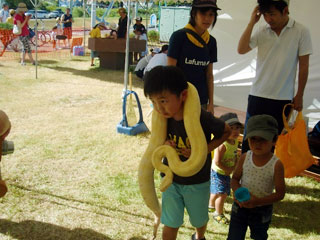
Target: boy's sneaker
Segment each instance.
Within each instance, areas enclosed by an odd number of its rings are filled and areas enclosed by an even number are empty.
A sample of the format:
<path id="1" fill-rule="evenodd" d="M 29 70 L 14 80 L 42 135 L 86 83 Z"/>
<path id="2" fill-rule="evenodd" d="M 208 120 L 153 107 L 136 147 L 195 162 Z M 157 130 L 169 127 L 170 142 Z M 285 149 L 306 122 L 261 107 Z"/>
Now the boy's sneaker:
<path id="1" fill-rule="evenodd" d="M 194 233 L 191 238 L 191 240 L 206 240 L 206 238 L 205 237 L 201 239 L 197 239 L 196 237 L 196 233 Z"/>
<path id="2" fill-rule="evenodd" d="M 27 64 L 25 62 L 21 62 L 21 65 L 24 66 Z"/>

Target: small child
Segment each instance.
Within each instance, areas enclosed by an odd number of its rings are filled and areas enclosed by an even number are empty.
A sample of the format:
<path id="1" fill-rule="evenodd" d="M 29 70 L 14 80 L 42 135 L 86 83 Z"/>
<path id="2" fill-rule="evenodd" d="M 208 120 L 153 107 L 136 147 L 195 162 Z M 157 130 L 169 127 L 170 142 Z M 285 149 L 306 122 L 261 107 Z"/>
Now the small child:
<path id="1" fill-rule="evenodd" d="M 57 35 L 59 37 L 56 37 L 57 41 L 56 39 L 57 43 L 57 48 L 60 48 L 61 46 L 61 39 L 66 39 L 64 38 L 65 36 L 63 35 L 63 31 L 61 23 L 61 18 L 59 17 L 56 18 Z"/>
<path id="2" fill-rule="evenodd" d="M 105 24 L 103 22 L 99 22 L 101 23 L 96 24 L 90 32 L 90 37 L 93 38 L 101 38 L 101 30 L 102 30 L 106 29 Z M 95 66 L 94 63 L 94 58 L 97 57 L 98 57 L 98 52 L 96 51 L 91 50 L 91 66 Z"/>
<path id="3" fill-rule="evenodd" d="M 56 50 L 57 50 L 57 45 L 56 47 L 57 42 L 57 38 L 58 30 L 57 26 L 55 26 L 52 28 L 51 37 L 53 44 L 53 49 Z"/>
<path id="4" fill-rule="evenodd" d="M 240 202 L 235 198 L 232 208 L 231 218 L 227 240 L 240 240 L 245 239 L 247 228 L 249 226 L 252 239 L 268 239 L 267 231 L 271 222 L 273 206 L 273 203 L 283 200 L 285 193 L 284 168 L 282 162 L 273 154 L 272 150 L 275 145 L 278 135 L 278 124 L 275 118 L 269 115 L 256 115 L 249 118 L 246 128 L 247 134 L 245 139 L 248 139 L 250 150 L 241 156 L 232 177 L 231 184 L 233 192 L 242 187 L 247 188 L 250 194 L 250 199 L 246 201 Z"/>
<path id="5" fill-rule="evenodd" d="M 9 13 L 10 15 L 6 20 L 7 23 L 14 24 L 14 20 L 15 10 L 14 9 L 10 9 Z"/>
<path id="6" fill-rule="evenodd" d="M 60 35 L 64 34 L 63 33 L 62 26 L 61 25 L 61 21 L 60 17 L 57 17 L 56 20 L 56 24 L 59 36 Z"/>
<path id="7" fill-rule="evenodd" d="M 143 32 L 141 28 L 136 28 L 135 33 L 136 34 L 135 37 L 136 39 L 141 40 L 145 40 L 146 42 L 146 46 L 145 51 L 143 51 L 139 53 L 140 57 L 140 59 L 148 54 L 148 50 L 147 37 L 146 33 Z"/>
<path id="8" fill-rule="evenodd" d="M 227 140 L 217 148 L 214 152 L 214 156 L 212 164 L 211 177 L 211 191 L 209 205 L 209 212 L 213 212 L 215 210 L 213 217 L 213 219 L 219 223 L 228 224 L 229 220 L 225 216 L 223 213 L 224 207 L 224 203 L 228 195 L 230 195 L 230 176 L 235 168 L 238 156 L 237 152 L 238 146 L 238 139 L 242 125 L 240 122 L 236 113 L 226 113 L 219 118 L 229 125 L 231 129 L 231 134 Z"/>
<path id="9" fill-rule="evenodd" d="M 112 22 L 111 24 L 110 22 L 110 30 L 111 30 L 109 34 L 109 37 L 107 38 L 114 39 L 116 40 L 117 38 L 117 24 Z"/>
<path id="10" fill-rule="evenodd" d="M 209 112 L 202 110 L 200 120 L 208 145 L 208 153 L 206 161 L 202 169 L 194 175 L 189 177 L 182 177 L 174 174 L 173 183 L 162 193 L 162 205 L 161 222 L 164 226 L 162 235 L 163 239 L 176 239 L 179 228 L 183 223 L 184 215 L 184 209 L 188 209 L 187 210 L 191 224 L 196 228 L 196 232 L 192 235 L 192 239 L 205 240 L 205 233 L 208 220 L 208 207 L 210 188 L 210 177 L 211 161 L 210 152 L 217 147 L 227 139 L 230 133 L 229 126 L 222 121 L 216 118 Z M 167 140 L 165 144 L 172 146 L 178 153 L 181 161 L 186 161 L 190 156 L 192 149 L 184 125 L 184 118 L 183 114 L 184 104 L 188 96 L 188 84 L 181 69 L 173 66 L 157 66 L 150 71 L 144 78 L 144 93 L 151 101 L 154 107 L 154 111 L 159 112 L 163 117 L 167 119 Z M 166 157 L 163 161 L 167 166 L 168 164 Z M 211 134 L 214 134 L 215 138 L 211 141 Z"/>

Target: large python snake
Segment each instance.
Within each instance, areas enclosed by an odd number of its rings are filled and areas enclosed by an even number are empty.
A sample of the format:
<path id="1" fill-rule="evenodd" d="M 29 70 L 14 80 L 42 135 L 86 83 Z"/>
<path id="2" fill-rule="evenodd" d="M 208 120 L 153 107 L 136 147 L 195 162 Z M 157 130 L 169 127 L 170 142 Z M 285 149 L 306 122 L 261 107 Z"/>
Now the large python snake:
<path id="1" fill-rule="evenodd" d="M 184 104 L 183 117 L 185 127 L 192 149 L 189 159 L 183 162 L 180 159 L 176 151 L 172 146 L 164 145 L 167 135 L 167 119 L 156 111 L 153 111 L 152 116 L 151 137 L 147 148 L 140 162 L 138 176 L 140 190 L 147 207 L 151 209 L 155 216 L 153 235 L 155 239 L 158 227 L 160 223 L 161 209 L 156 193 L 154 182 L 154 170 L 155 168 L 161 172 L 165 173 L 160 185 L 160 191 L 164 191 L 171 185 L 173 178 L 173 173 L 180 176 L 185 177 L 192 176 L 201 170 L 205 163 L 207 155 L 207 144 L 205 136 L 200 123 L 201 106 L 197 90 L 192 84 L 188 83 L 188 93 L 187 98 Z M 169 166 L 164 165 L 162 161 L 163 156 L 168 159 Z"/>

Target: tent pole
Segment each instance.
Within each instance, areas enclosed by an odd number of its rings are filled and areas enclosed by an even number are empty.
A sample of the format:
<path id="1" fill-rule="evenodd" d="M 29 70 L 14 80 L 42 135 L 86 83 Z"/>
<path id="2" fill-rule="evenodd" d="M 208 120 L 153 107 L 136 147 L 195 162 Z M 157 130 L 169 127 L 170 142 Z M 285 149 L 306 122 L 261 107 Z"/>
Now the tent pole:
<path id="1" fill-rule="evenodd" d="M 91 27 L 92 29 L 95 25 L 96 21 L 96 0 L 93 0 L 91 4 Z"/>
<path id="2" fill-rule="evenodd" d="M 37 56 L 38 58 L 37 51 L 38 53 L 37 49 L 38 41 L 38 23 L 37 12 L 38 4 L 38 0 L 30 0 L 30 1 L 34 7 L 35 9 L 35 23 L 36 21 L 35 26 L 35 44 L 36 42 L 35 51 L 35 59 L 36 65 L 35 63 L 36 73 L 36 79 L 38 79 L 38 60 Z"/>
<path id="3" fill-rule="evenodd" d="M 124 80 L 124 85 L 123 96 L 125 95 L 127 91 L 128 80 L 128 76 L 129 58 L 129 38 L 130 22 L 130 12 L 131 2 L 132 1 L 128 0 L 127 20 L 127 24 L 126 41 L 125 59 Z"/>
<path id="4" fill-rule="evenodd" d="M 85 0 L 83 0 L 83 42 L 84 54 L 85 52 L 85 45 L 86 47 L 85 40 L 85 34 L 86 36 L 85 31 L 85 17 L 86 13 L 85 8 Z"/>

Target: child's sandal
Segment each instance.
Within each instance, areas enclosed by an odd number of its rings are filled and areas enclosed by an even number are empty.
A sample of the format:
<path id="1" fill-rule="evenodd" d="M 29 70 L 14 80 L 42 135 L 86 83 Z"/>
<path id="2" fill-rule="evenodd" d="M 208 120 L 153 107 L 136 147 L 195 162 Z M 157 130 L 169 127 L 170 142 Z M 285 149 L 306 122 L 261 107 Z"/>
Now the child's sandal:
<path id="1" fill-rule="evenodd" d="M 214 213 L 215 212 L 215 208 L 210 206 L 208 208 L 208 212 L 210 213 Z"/>
<path id="2" fill-rule="evenodd" d="M 213 216 L 213 218 L 216 222 L 224 224 L 228 224 L 227 225 L 229 224 L 229 220 L 223 215 L 225 214 L 220 214 L 222 215 Z"/>

